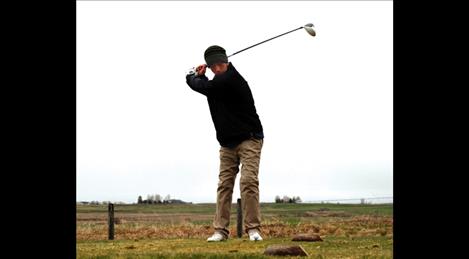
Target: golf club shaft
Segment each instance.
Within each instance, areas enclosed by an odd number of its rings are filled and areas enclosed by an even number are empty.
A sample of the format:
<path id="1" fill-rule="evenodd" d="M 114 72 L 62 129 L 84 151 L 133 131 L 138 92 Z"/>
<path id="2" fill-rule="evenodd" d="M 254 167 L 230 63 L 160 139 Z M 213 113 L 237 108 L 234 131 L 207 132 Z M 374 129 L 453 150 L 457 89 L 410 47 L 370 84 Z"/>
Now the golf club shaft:
<path id="1" fill-rule="evenodd" d="M 232 54 L 227 57 L 230 57 L 241 52 L 256 46 L 271 40 L 279 37 L 292 32 L 303 28 L 303 26 L 302 26 L 298 28 L 285 33 L 279 35 L 263 41 L 261 42 L 246 48 Z"/>

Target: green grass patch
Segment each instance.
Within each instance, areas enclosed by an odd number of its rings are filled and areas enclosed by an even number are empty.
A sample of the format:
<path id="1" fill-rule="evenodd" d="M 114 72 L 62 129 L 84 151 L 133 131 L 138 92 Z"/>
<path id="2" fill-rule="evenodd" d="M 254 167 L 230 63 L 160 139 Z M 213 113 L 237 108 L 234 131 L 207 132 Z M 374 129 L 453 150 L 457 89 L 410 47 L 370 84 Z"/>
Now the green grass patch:
<path id="1" fill-rule="evenodd" d="M 155 239 L 133 240 L 101 241 L 81 241 L 77 243 L 77 258 L 276 258 L 271 256 L 264 256 L 263 253 L 267 246 L 274 244 L 284 244 L 301 245 L 308 253 L 310 258 L 392 258 L 392 248 L 393 242 L 391 238 L 381 237 L 357 237 L 353 238 L 339 237 L 328 237 L 322 242 L 294 242 L 289 238 L 278 238 L 268 239 L 261 242 L 253 242 L 246 239 L 233 239 L 223 242 L 210 243 L 203 239 Z"/>
<path id="2" fill-rule="evenodd" d="M 350 213 L 354 215 L 368 214 L 369 215 L 392 215 L 393 209 L 392 204 L 315 204 L 305 204 L 262 203 L 260 204 L 262 213 L 267 213 L 284 214 L 294 216 L 298 216 L 305 212 L 310 211 L 326 210 L 331 211 L 342 211 Z M 115 205 L 115 212 L 124 213 L 159 213 L 166 214 L 181 213 L 204 214 L 213 214 L 216 208 L 216 204 L 156 204 L 148 205 L 126 204 Z M 107 213 L 107 205 L 76 205 L 77 213 L 97 213 L 95 212 Z M 236 204 L 232 203 L 232 213 L 236 213 Z"/>

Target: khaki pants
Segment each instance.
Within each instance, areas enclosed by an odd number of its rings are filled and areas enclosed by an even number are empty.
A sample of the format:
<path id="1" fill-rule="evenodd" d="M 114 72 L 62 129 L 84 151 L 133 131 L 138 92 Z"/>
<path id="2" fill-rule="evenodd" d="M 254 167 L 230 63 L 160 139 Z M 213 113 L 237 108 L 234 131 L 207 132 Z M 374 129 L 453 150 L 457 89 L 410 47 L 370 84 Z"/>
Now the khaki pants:
<path id="1" fill-rule="evenodd" d="M 240 188 L 244 229 L 246 233 L 251 229 L 256 229 L 260 231 L 260 224 L 261 220 L 259 198 L 259 184 L 258 175 L 261 151 L 263 144 L 263 140 L 252 138 L 242 142 L 236 147 L 231 149 L 224 147 L 220 147 L 220 166 L 219 179 L 217 191 L 217 196 L 216 213 L 213 224 L 214 229 L 229 237 L 229 232 L 228 228 L 230 221 L 230 213 L 232 202 L 232 194 L 236 176 L 239 170 L 240 162 L 242 165 L 241 169 Z"/>

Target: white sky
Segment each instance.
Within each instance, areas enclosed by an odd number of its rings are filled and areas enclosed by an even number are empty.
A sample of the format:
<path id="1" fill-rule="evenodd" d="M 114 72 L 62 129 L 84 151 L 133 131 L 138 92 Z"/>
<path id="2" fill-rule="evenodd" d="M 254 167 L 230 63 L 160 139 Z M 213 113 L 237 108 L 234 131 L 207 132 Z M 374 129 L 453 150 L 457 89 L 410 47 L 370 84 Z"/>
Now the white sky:
<path id="1" fill-rule="evenodd" d="M 265 134 L 259 173 L 261 202 L 273 202 L 275 195 L 299 196 L 304 200 L 339 199 L 393 196 L 393 1 L 333 1 L 213 2 L 186 2 L 140 1 L 136 2 L 78 1 L 77 6 L 77 200 L 102 200 L 135 202 L 139 195 L 155 194 L 195 202 L 215 202 L 219 162 L 219 147 L 205 97 L 191 90 L 185 83 L 185 73 L 191 67 L 204 63 L 203 52 L 208 46 L 216 44 L 225 48 L 228 55 L 259 42 L 309 23 L 315 24 L 317 36 L 313 38 L 303 30 L 296 31 L 233 56 L 230 60 L 250 85 Z M 237 175 L 233 200 L 239 197 L 239 174 Z"/>

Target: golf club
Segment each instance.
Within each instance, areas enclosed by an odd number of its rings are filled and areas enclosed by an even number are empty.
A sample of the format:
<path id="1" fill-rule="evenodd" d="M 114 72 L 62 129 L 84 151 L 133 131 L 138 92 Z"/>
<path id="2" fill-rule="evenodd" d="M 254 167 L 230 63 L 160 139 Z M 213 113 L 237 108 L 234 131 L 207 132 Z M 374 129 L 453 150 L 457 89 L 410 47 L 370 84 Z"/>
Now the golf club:
<path id="1" fill-rule="evenodd" d="M 236 52 L 228 56 L 229 57 L 233 56 L 239 53 L 256 46 L 266 42 L 282 36 L 300 29 L 304 28 L 308 34 L 309 34 L 314 37 L 316 34 L 315 30 L 313 29 L 314 25 L 312 23 L 308 23 L 308 24 L 287 32 L 276 36 L 258 43 L 246 48 Z"/>
<path id="2" fill-rule="evenodd" d="M 314 37 L 315 35 L 316 37 L 316 33 L 313 27 L 315 26 L 311 23 L 309 23 L 305 25 L 297 28 L 293 30 L 287 32 L 276 36 L 258 43 L 243 49 L 232 54 L 227 57 L 231 57 L 235 55 L 251 48 L 257 46 L 266 42 L 282 36 L 287 34 L 301 29 L 305 29 L 308 34 Z M 192 70 L 189 71 L 189 73 L 195 73 L 196 71 L 194 67 L 192 72 Z M 206 67 L 208 67 L 207 64 Z"/>

